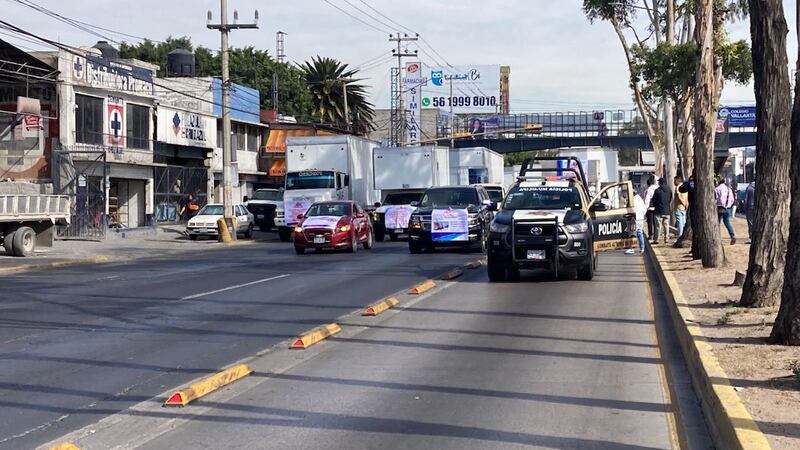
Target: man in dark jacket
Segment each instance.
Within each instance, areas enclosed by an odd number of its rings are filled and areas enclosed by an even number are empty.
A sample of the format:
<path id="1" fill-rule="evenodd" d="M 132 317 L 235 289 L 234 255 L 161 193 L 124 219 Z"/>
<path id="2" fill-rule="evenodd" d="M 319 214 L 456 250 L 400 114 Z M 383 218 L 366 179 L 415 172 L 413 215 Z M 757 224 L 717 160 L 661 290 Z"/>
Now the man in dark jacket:
<path id="1" fill-rule="evenodd" d="M 671 213 L 671 194 L 667 188 L 665 179 L 661 178 L 658 182 L 659 186 L 654 193 L 651 203 L 655 217 L 655 234 L 652 238 L 652 244 L 657 244 L 663 234 L 663 243 L 667 244 L 669 237 L 669 232 Z"/>

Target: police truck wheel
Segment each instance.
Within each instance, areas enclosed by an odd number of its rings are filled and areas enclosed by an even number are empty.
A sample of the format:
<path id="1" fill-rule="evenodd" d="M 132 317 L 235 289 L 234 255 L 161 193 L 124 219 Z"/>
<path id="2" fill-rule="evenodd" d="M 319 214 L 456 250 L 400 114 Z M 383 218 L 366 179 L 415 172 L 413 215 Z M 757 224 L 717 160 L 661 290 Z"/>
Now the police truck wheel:
<path id="1" fill-rule="evenodd" d="M 34 254 L 36 242 L 36 235 L 33 229 L 29 227 L 21 227 L 14 233 L 13 242 L 13 247 L 14 255 L 21 257 L 26 257 Z"/>
<path id="2" fill-rule="evenodd" d="M 589 281 L 593 280 L 595 265 L 595 260 L 593 255 L 587 264 L 578 269 L 578 280 Z"/>
<path id="3" fill-rule="evenodd" d="M 506 271 L 505 267 L 490 260 L 487 264 L 488 279 L 492 282 L 500 282 L 505 280 L 506 275 Z"/>

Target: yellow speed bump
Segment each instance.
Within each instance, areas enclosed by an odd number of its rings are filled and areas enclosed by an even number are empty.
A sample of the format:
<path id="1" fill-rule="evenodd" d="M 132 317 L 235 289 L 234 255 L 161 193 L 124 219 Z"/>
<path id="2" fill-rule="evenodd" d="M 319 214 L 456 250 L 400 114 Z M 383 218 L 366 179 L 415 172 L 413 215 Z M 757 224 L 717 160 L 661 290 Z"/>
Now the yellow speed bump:
<path id="1" fill-rule="evenodd" d="M 409 290 L 409 294 L 414 295 L 418 295 L 428 291 L 432 289 L 436 286 L 435 282 L 431 280 L 428 280 L 416 286 Z"/>
<path id="2" fill-rule="evenodd" d="M 473 262 L 466 263 L 464 267 L 468 268 L 469 269 L 476 269 L 481 267 L 482 265 L 481 261 L 471 261 Z"/>
<path id="3" fill-rule="evenodd" d="M 169 396 L 163 406 L 184 406 L 193 401 L 248 375 L 254 372 L 250 367 L 244 364 L 239 364 L 209 377 L 192 384 L 186 388 L 176 392 Z"/>
<path id="4" fill-rule="evenodd" d="M 394 297 L 392 297 L 370 305 L 366 308 L 362 315 L 365 316 L 375 316 L 393 307 L 400 302 Z"/>
<path id="5" fill-rule="evenodd" d="M 60 443 L 50 447 L 50 450 L 80 450 L 78 447 L 71 443 Z"/>
<path id="6" fill-rule="evenodd" d="M 292 349 L 305 349 L 335 334 L 339 333 L 341 329 L 339 325 L 334 323 L 335 324 L 329 324 L 316 328 L 308 333 L 297 338 L 290 347 Z"/>
<path id="7" fill-rule="evenodd" d="M 442 275 L 441 279 L 444 280 L 452 280 L 459 277 L 463 275 L 463 270 L 459 268 L 456 268 Z"/>

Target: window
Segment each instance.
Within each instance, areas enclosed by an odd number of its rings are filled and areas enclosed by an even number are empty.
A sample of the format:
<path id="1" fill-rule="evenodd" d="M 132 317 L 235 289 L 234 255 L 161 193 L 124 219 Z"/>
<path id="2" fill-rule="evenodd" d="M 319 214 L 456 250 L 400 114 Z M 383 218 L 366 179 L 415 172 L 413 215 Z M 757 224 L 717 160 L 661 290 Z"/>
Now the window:
<path id="1" fill-rule="evenodd" d="M 258 147 L 259 127 L 255 126 L 248 126 L 247 141 L 247 150 L 251 152 L 258 152 Z"/>
<path id="2" fill-rule="evenodd" d="M 126 123 L 126 131 L 127 147 L 137 149 L 149 149 L 149 138 L 150 134 L 149 129 L 149 107 L 131 104 L 127 104 Z"/>
<path id="3" fill-rule="evenodd" d="M 235 150 L 240 151 L 246 150 L 246 142 L 247 138 L 246 133 L 246 126 L 242 124 L 236 123 L 232 123 L 232 130 L 233 138 L 235 142 L 233 146 Z"/>
<path id="4" fill-rule="evenodd" d="M 79 94 L 76 94 L 76 107 L 75 111 L 76 133 L 76 142 L 81 143 L 98 145 L 103 143 L 103 99 Z"/>

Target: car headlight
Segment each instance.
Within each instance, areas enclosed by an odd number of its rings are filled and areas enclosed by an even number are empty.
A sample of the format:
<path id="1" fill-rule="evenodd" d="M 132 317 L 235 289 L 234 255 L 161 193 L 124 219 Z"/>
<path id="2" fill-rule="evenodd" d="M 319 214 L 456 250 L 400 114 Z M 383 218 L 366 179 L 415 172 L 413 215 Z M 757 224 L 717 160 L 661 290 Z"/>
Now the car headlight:
<path id="1" fill-rule="evenodd" d="M 380 221 L 380 214 L 377 212 L 372 212 L 371 215 L 371 217 L 374 223 L 375 222 Z"/>
<path id="2" fill-rule="evenodd" d="M 564 225 L 563 227 L 565 231 L 572 234 L 573 233 L 584 233 L 588 231 L 588 227 L 587 223 L 583 222 L 582 223 L 576 224 Z"/>
<path id="3" fill-rule="evenodd" d="M 344 225 L 342 226 L 337 228 L 336 231 L 337 232 L 346 232 L 350 231 L 351 227 L 350 225 Z"/>
<path id="4" fill-rule="evenodd" d="M 285 216 L 285 214 L 283 210 L 278 210 L 276 213 L 276 217 L 279 218 L 284 218 Z"/>
<path id="5" fill-rule="evenodd" d="M 302 227 L 299 225 L 297 225 L 296 227 L 295 225 L 294 232 L 298 233 L 302 233 Z"/>
<path id="6" fill-rule="evenodd" d="M 421 228 L 422 226 L 422 221 L 420 216 L 418 215 L 412 215 L 409 221 L 409 227 L 412 228 Z"/>
<path id="7" fill-rule="evenodd" d="M 509 232 L 511 228 L 510 225 L 506 224 L 498 223 L 494 220 L 490 225 L 490 230 L 491 232 L 500 233 L 505 233 Z"/>

